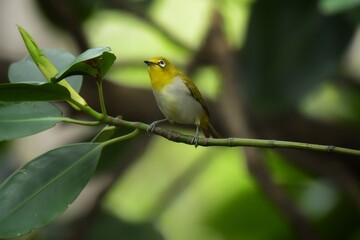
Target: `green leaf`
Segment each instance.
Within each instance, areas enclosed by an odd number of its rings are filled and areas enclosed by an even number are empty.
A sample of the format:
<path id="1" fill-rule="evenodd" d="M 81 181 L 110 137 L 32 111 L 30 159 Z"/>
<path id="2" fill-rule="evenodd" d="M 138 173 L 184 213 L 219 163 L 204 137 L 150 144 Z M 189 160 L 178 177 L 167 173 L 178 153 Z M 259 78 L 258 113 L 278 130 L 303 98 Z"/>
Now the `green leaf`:
<path id="1" fill-rule="evenodd" d="M 47 224 L 54 220 L 66 210 L 69 204 L 73 202 L 86 185 L 93 174 L 98 162 L 102 149 L 103 145 L 92 143 L 84 143 L 65 146 L 52 150 L 36 158 L 17 171 L 0 185 L 0 238 L 5 238 L 16 237 L 27 233 L 33 229 L 38 228 Z"/>
<path id="2" fill-rule="evenodd" d="M 360 0 L 320 0 L 320 2 L 319 6 L 323 13 L 324 12 L 326 14 L 333 14 L 341 12 L 347 10 L 349 10 L 360 5 Z"/>
<path id="3" fill-rule="evenodd" d="M 6 102 L 0 102 L 0 141 L 10 140 L 26 136 L 32 135 L 39 132 L 46 130 L 52 127 L 61 120 L 61 111 L 57 107 L 50 103 L 46 102 L 24 102 L 20 103 Z"/>
<path id="4" fill-rule="evenodd" d="M 29 54 L 28 56 L 17 62 L 10 65 L 9 71 L 8 73 L 9 81 L 15 83 L 43 82 L 48 82 L 38 68 Z M 62 50 L 56 49 L 42 49 L 42 51 L 47 58 L 54 64 L 56 68 L 60 71 L 64 70 L 75 58 L 71 53 Z M 82 82 L 82 76 L 73 76 L 66 79 L 72 87 L 73 87 L 75 91 L 79 92 L 81 88 Z"/>
<path id="5" fill-rule="evenodd" d="M 35 83 L 31 84 L 23 83 L 5 83 L 0 85 L 0 101 L 7 101 L 11 102 L 20 101 L 50 101 L 69 100 L 71 97 L 68 89 L 60 85 L 53 83 L 45 83 L 41 84 Z"/>
<path id="6" fill-rule="evenodd" d="M 106 125 L 93 139 L 92 142 L 104 142 L 108 140 L 113 136 L 117 129 L 118 128 L 114 126 L 110 126 Z"/>
<path id="7" fill-rule="evenodd" d="M 94 77 L 98 79 L 102 79 L 108 71 L 114 62 L 116 58 L 114 54 L 110 53 L 109 54 L 110 48 L 106 47 L 100 47 L 94 48 L 88 50 L 84 52 L 74 59 L 74 61 L 63 71 L 54 77 L 53 81 L 57 82 L 67 77 L 75 75 L 88 75 Z"/>
<path id="8" fill-rule="evenodd" d="M 44 55 L 43 51 L 39 48 L 34 40 L 26 30 L 19 26 L 18 27 L 19 31 L 27 49 L 34 62 L 37 66 L 47 81 L 50 82 L 53 77 L 58 73 L 58 71 L 51 61 Z M 86 101 L 70 86 L 68 82 L 65 79 L 58 84 L 62 85 L 68 89 L 71 95 L 71 99 L 75 100 L 78 103 L 84 106 L 87 105 Z M 79 107 L 72 103 L 68 101 L 71 106 L 79 111 Z"/>

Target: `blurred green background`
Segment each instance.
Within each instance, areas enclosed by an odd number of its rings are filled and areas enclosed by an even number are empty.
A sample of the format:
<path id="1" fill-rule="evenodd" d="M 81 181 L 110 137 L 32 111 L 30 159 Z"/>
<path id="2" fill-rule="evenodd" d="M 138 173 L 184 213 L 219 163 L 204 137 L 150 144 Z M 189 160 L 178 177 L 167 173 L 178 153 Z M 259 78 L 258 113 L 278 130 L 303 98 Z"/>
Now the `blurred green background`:
<path id="1" fill-rule="evenodd" d="M 5 0 L 0 2 L 0 82 L 7 82 L 8 65 L 25 57 L 26 52 L 15 24 L 23 26 L 34 38 L 41 47 L 64 49 L 75 55 L 91 47 L 109 46 L 117 58 L 104 86 L 108 111 L 111 116 L 121 115 L 126 119 L 149 123 L 162 117 L 153 98 L 144 60 L 160 55 L 168 57 L 181 69 L 190 74 L 209 103 L 214 124 L 223 137 L 231 136 L 300 141 L 360 149 L 360 37 L 358 28 L 360 21 L 360 0 L 96 0 Z M 82 194 L 57 221 L 22 238 L 27 239 L 65 240 L 69 239 L 186 240 L 328 239 L 360 239 L 360 158 L 329 154 L 296 151 L 231 148 L 200 148 L 169 142 L 159 137 L 142 134 L 131 141 L 107 148 L 103 155 L 97 172 Z M 65 144 L 89 140 L 97 132 L 91 128 L 58 124 L 54 129 L 15 141 L 0 143 L 0 183 L 25 162 L 46 151 Z M 81 93 L 92 106 L 99 109 L 95 81 L 84 81 Z M 179 126 L 168 126 L 174 129 L 191 133 L 195 129 Z M 65 114 L 80 117 L 78 113 L 63 105 Z"/>

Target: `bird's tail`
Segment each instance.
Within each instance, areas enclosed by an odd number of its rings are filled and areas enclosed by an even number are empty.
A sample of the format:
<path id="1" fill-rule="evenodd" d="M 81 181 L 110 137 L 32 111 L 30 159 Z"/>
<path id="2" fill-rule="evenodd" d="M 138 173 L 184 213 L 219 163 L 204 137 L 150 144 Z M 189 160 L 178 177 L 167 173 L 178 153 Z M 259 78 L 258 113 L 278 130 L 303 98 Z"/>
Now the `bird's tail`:
<path id="1" fill-rule="evenodd" d="M 206 127 L 201 127 L 201 129 L 203 133 L 206 138 L 212 137 L 213 138 L 220 138 L 220 136 L 216 130 L 210 122 L 208 120 Z"/>

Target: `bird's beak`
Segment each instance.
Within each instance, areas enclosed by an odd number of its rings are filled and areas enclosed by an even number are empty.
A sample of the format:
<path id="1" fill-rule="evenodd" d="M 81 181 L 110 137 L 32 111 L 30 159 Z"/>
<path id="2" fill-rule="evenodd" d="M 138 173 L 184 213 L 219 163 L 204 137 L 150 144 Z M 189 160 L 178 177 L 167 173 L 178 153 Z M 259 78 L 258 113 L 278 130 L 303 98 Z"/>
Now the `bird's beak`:
<path id="1" fill-rule="evenodd" d="M 152 61 L 145 60 L 144 63 L 148 66 L 155 64 L 156 63 L 150 62 Z"/>

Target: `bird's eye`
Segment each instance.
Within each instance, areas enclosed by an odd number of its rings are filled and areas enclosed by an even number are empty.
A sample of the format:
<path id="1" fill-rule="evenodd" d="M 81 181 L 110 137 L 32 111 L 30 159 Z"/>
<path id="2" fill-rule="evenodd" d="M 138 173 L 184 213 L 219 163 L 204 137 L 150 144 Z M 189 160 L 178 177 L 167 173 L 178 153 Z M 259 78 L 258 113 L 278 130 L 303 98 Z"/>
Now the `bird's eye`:
<path id="1" fill-rule="evenodd" d="M 162 68 L 164 68 L 166 65 L 164 61 L 163 60 L 159 60 L 158 63 L 158 65 Z"/>

